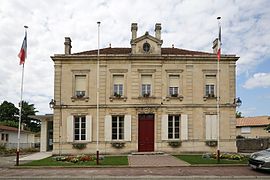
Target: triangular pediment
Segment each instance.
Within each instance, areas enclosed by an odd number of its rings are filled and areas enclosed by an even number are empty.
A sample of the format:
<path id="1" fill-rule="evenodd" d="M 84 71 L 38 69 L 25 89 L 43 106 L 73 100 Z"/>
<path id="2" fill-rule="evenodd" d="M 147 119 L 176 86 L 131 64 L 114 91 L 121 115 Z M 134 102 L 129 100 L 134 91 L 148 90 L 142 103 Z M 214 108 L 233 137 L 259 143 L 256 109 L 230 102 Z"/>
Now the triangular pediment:
<path id="1" fill-rule="evenodd" d="M 163 41 L 157 38 L 152 36 L 147 32 L 144 35 L 137 38 L 131 40 L 132 52 L 133 55 L 141 55 L 139 54 L 146 55 L 161 55 L 161 46 L 163 42 Z"/>

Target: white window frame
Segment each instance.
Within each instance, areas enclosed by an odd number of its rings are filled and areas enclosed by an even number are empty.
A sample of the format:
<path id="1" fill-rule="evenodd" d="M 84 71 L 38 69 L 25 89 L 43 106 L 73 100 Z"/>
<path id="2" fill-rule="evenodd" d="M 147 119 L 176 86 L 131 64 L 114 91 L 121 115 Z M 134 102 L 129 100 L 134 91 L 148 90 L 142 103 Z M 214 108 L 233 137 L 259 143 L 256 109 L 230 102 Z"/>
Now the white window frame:
<path id="1" fill-rule="evenodd" d="M 177 95 L 178 97 L 179 93 L 179 87 L 169 87 L 169 94 L 170 96 Z"/>
<path id="2" fill-rule="evenodd" d="M 151 95 L 151 84 L 142 84 L 142 90 L 141 88 L 142 96 L 145 96 L 147 93 L 150 97 Z"/>
<path id="3" fill-rule="evenodd" d="M 210 97 L 213 93 L 214 97 L 216 96 L 215 91 L 215 87 L 216 89 L 215 84 L 206 84 L 205 87 L 205 96 L 208 97 L 209 96 Z"/>
<path id="4" fill-rule="evenodd" d="M 180 130 L 181 124 L 181 115 L 168 115 L 168 138 L 169 140 L 180 139 L 181 134 Z M 169 130 L 171 127 L 169 125 L 169 120 L 170 122 L 169 118 L 172 117 L 172 128 L 173 132 L 172 133 L 172 137 L 169 137 Z M 176 117 L 178 117 L 178 122 L 179 120 L 178 125 L 178 131 L 179 129 L 178 134 L 178 138 L 175 137 L 176 133 L 175 131 L 176 127 Z"/>
<path id="5" fill-rule="evenodd" d="M 124 141 L 125 139 L 125 120 L 124 116 L 120 115 L 114 115 L 112 116 L 111 127 L 111 135 L 112 141 Z M 114 118 L 116 118 L 116 138 L 114 138 L 113 129 Z M 119 129 L 122 128 L 123 132 L 122 130 L 122 138 L 120 138 L 120 134 Z M 122 127 L 120 127 L 120 118 L 122 118 L 121 120 L 123 124 Z"/>
<path id="6" fill-rule="evenodd" d="M 74 127 L 73 131 L 74 133 L 74 141 L 86 141 L 87 139 L 87 123 L 86 116 L 74 116 L 74 124 L 73 128 Z M 79 128 L 76 128 L 75 125 L 77 120 L 79 120 Z M 82 121 L 84 117 L 84 122 L 85 126 L 83 129 L 82 124 L 83 122 Z M 80 130 L 79 131 L 79 134 L 76 134 L 76 129 Z M 76 139 L 76 135 L 79 135 L 79 139 Z M 84 129 L 85 132 L 83 135 L 82 131 Z M 82 139 L 82 136 L 84 135 L 85 139 Z"/>
<path id="7" fill-rule="evenodd" d="M 113 95 L 116 96 L 116 94 L 121 95 L 119 96 L 123 96 L 123 84 L 114 84 L 113 87 L 114 88 L 113 91 Z"/>

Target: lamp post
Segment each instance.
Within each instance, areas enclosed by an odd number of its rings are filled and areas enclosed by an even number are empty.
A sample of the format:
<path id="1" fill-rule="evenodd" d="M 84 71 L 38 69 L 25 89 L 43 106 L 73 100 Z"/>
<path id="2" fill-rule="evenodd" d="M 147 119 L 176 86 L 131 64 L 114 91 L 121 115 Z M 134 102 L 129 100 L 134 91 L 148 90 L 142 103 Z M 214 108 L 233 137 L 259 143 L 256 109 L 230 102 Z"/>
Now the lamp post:
<path id="1" fill-rule="evenodd" d="M 49 105 L 50 109 L 53 109 L 56 103 L 57 102 L 53 99 L 51 99 L 51 102 L 50 100 Z"/>
<path id="2" fill-rule="evenodd" d="M 240 97 L 238 97 L 234 99 L 234 104 L 237 106 L 235 107 L 240 107 L 242 104 L 242 99 L 241 101 Z"/>

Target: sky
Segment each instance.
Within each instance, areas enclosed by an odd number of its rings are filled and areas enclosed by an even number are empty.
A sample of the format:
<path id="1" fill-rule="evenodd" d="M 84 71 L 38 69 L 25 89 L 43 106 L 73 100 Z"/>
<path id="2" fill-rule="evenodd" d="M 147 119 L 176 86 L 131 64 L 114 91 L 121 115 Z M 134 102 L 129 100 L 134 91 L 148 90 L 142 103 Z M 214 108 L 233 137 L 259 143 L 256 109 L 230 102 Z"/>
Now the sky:
<path id="1" fill-rule="evenodd" d="M 157 0 L 153 1 L 147 0 L 79 0 L 74 1 L 66 0 L 0 0 L 0 104 L 5 100 L 14 103 L 17 107 L 20 100 L 20 91 L 22 68 L 19 64 L 18 54 L 24 37 L 24 25 L 30 26 L 27 31 L 28 39 L 27 59 L 25 63 L 23 99 L 34 105 L 40 114 L 53 113 L 48 104 L 53 97 L 54 65 L 50 56 L 64 53 L 64 37 L 72 37 L 72 53 L 95 49 L 97 49 L 97 21 L 101 21 L 100 34 L 100 47 L 104 48 L 109 46 L 116 47 L 130 47 L 131 32 L 130 27 L 133 22 L 138 23 L 138 36 L 143 35 L 147 30 L 153 36 L 155 23 L 161 23 L 162 31 L 163 47 L 169 47 L 173 45 L 178 48 L 199 51 L 212 52 L 212 43 L 218 34 L 217 16 L 221 16 L 222 36 L 222 54 L 235 54 L 241 58 L 237 62 L 236 90 L 237 96 L 241 98 L 243 104 L 237 109 L 245 116 L 251 116 L 270 115 L 270 8 L 270 0 Z"/>

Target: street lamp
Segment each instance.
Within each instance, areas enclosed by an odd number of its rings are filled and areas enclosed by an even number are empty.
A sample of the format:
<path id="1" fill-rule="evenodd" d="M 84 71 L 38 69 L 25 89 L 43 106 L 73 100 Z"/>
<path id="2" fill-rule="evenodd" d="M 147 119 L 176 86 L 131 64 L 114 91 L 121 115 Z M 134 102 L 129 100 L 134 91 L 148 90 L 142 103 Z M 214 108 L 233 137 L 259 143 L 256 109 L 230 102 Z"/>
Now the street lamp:
<path id="1" fill-rule="evenodd" d="M 53 99 L 51 99 L 51 101 L 49 102 L 49 106 L 52 110 L 53 109 L 56 103 L 57 102 Z"/>
<path id="2" fill-rule="evenodd" d="M 240 97 L 238 97 L 234 99 L 234 104 L 237 106 L 235 107 L 240 107 L 242 105 L 242 101 L 241 101 Z"/>

